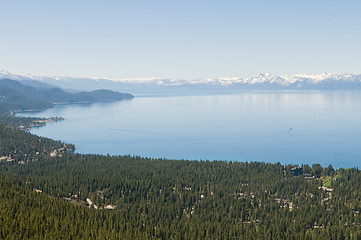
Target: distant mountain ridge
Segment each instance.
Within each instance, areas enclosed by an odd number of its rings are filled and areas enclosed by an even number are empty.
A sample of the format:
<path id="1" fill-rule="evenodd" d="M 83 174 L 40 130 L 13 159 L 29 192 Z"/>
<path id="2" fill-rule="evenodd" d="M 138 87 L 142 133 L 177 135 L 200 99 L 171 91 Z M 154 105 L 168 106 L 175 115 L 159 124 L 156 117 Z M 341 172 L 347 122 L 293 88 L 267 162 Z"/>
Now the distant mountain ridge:
<path id="1" fill-rule="evenodd" d="M 132 91 L 149 90 L 147 91 L 158 90 L 172 90 L 176 89 L 181 90 L 218 90 L 241 89 L 307 89 L 324 90 L 361 89 L 361 73 L 343 74 L 334 73 L 304 74 L 282 75 L 278 76 L 267 73 L 253 77 L 245 78 L 234 77 L 224 78 L 197 79 L 193 80 L 175 79 L 146 78 L 136 79 L 113 79 L 102 77 L 83 78 L 63 77 L 36 77 L 28 74 L 26 75 L 14 74 L 4 71 L 0 71 L 0 78 L 6 77 L 12 79 L 23 81 L 36 80 L 46 84 L 50 84 L 58 87 L 81 90 L 92 90 L 102 88 L 106 89 Z"/>
<path id="2" fill-rule="evenodd" d="M 33 81 L 19 81 L 7 79 L 0 79 L 0 113 L 7 113 L 15 111 L 34 110 L 42 110 L 49 108 L 58 103 L 90 103 L 110 101 L 116 101 L 126 99 L 131 99 L 135 96 L 127 93 L 123 93 L 107 90 L 97 90 L 89 92 L 79 92 L 75 93 L 64 91 L 63 89 L 39 82 Z M 27 85 L 22 83 L 27 83 Z"/>

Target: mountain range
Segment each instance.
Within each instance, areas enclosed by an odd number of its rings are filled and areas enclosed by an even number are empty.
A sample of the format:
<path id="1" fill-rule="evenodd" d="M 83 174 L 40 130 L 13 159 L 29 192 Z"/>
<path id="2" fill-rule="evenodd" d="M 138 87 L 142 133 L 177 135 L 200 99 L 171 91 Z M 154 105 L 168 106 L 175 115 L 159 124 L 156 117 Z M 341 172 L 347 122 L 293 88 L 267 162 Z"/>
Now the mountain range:
<path id="1" fill-rule="evenodd" d="M 245 78 L 235 77 L 223 78 L 197 79 L 193 80 L 177 79 L 145 78 L 135 79 L 114 79 L 102 77 L 77 78 L 71 77 L 59 77 L 35 76 L 28 74 L 24 75 L 11 73 L 6 71 L 0 71 L 0 78 L 6 78 L 21 81 L 23 85 L 38 86 L 42 83 L 44 88 L 49 84 L 60 88 L 87 91 L 98 89 L 105 89 L 130 92 L 140 95 L 145 94 L 150 94 L 159 91 L 216 91 L 220 92 L 223 90 L 227 91 L 231 90 L 246 89 L 288 89 L 303 90 L 301 89 L 329 90 L 361 89 L 361 73 L 344 74 L 332 73 L 308 74 L 304 74 L 282 75 L 278 76 L 267 73 L 253 77 Z"/>

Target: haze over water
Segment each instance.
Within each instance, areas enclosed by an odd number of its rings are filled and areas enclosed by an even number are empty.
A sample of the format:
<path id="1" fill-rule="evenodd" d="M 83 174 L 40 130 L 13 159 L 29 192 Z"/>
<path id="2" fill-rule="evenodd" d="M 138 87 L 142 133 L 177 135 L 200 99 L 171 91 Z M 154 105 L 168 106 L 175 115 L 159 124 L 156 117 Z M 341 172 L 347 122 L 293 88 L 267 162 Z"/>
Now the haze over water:
<path id="1" fill-rule="evenodd" d="M 331 164 L 336 168 L 361 166 L 361 91 L 292 91 L 258 92 L 244 92 L 231 95 L 156 97 L 138 97 L 132 100 L 109 103 L 77 105 L 60 105 L 53 109 L 37 113 L 24 113 L 23 116 L 64 116 L 64 121 L 53 123 L 30 131 L 35 134 L 75 144 L 79 153 L 87 153 L 121 155 L 128 154 L 156 158 L 199 160 L 218 160 L 280 162 L 284 164 L 308 164 L 319 163 L 325 166 Z"/>

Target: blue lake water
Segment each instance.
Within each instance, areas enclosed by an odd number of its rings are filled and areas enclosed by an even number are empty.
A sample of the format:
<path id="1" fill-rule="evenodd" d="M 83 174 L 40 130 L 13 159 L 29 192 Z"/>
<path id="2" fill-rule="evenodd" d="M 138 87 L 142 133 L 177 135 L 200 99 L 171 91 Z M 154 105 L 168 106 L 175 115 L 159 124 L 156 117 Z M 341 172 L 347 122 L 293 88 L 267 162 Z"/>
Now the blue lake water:
<path id="1" fill-rule="evenodd" d="M 89 153 L 119 155 L 129 154 L 157 158 L 200 160 L 220 160 L 280 162 L 284 164 L 307 164 L 320 163 L 324 166 L 331 164 L 336 168 L 361 166 L 361 91 L 335 92 L 305 91 L 283 91 L 281 92 L 246 92 L 228 95 L 159 97 L 140 97 L 130 100 L 111 103 L 60 105 L 44 112 L 20 114 L 24 116 L 64 116 L 64 121 L 53 123 L 30 131 L 35 134 L 75 144 L 79 153 Z"/>

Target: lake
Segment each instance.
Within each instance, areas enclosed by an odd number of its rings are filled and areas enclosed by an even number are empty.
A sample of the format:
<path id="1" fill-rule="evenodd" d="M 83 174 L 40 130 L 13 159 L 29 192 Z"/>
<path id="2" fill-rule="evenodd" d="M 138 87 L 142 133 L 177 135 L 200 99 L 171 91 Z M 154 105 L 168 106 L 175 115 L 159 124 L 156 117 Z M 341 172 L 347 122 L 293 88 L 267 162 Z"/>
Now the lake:
<path id="1" fill-rule="evenodd" d="M 36 116 L 47 117 L 54 116 L 65 117 L 64 121 L 50 123 L 43 127 L 32 129 L 31 133 L 75 144 L 79 153 L 86 153 L 120 155 L 135 155 L 156 158 L 203 160 L 260 161 L 287 164 L 308 164 L 319 163 L 325 166 L 331 164 L 336 168 L 361 166 L 361 91 L 324 92 L 318 91 L 289 91 L 269 92 L 255 91 L 225 95 L 157 97 L 138 97 L 132 100 L 109 103 L 59 105 L 52 109 L 42 112 L 19 114 L 23 116 Z"/>

